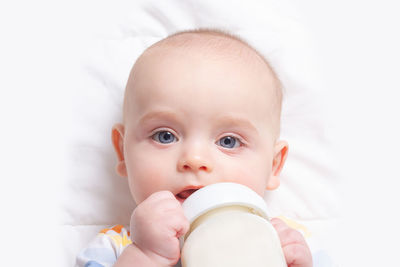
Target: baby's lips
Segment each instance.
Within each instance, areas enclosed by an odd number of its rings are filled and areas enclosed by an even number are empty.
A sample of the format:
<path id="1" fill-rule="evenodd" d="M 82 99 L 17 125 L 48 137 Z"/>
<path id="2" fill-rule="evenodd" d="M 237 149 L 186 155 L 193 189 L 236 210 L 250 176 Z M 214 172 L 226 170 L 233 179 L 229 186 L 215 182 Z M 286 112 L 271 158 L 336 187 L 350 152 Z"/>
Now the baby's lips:
<path id="1" fill-rule="evenodd" d="M 188 198 L 191 194 L 198 190 L 199 189 L 187 189 L 189 190 L 185 190 L 181 192 L 178 194 L 176 195 L 180 198 L 184 199 Z"/>

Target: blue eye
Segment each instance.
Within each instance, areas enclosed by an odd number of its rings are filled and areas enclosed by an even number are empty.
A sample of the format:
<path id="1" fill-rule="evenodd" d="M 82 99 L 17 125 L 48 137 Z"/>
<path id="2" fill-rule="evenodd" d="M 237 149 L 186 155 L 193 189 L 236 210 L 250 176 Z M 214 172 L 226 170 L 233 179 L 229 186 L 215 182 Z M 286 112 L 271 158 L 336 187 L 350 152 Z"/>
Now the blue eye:
<path id="1" fill-rule="evenodd" d="M 234 148 L 240 146 L 240 141 L 236 138 L 231 136 L 227 136 L 218 140 L 217 143 L 218 144 L 225 148 Z"/>
<path id="2" fill-rule="evenodd" d="M 177 138 L 171 132 L 167 131 L 158 131 L 160 132 L 156 132 L 152 137 L 152 139 L 160 143 L 165 144 L 171 143 L 175 141 L 176 141 Z"/>

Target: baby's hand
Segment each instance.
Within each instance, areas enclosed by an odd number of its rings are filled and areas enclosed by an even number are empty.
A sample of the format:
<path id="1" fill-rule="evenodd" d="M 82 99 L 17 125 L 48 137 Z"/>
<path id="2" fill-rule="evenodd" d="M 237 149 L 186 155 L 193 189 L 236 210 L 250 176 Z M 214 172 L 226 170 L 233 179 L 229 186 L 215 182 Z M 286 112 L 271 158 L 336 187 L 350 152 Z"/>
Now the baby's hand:
<path id="1" fill-rule="evenodd" d="M 272 224 L 278 233 L 278 234 L 288 267 L 312 267 L 312 259 L 311 252 L 304 238 L 301 233 L 287 226 L 282 220 L 277 218 L 274 218 L 270 220 Z"/>
<path id="2" fill-rule="evenodd" d="M 172 266 L 176 264 L 180 257 L 180 250 L 179 237 L 185 234 L 189 229 L 189 223 L 184 215 L 181 205 L 171 192 L 167 191 L 161 191 L 153 194 L 137 206 L 132 215 L 130 227 L 132 240 L 136 246 L 154 262 L 161 266 Z"/>

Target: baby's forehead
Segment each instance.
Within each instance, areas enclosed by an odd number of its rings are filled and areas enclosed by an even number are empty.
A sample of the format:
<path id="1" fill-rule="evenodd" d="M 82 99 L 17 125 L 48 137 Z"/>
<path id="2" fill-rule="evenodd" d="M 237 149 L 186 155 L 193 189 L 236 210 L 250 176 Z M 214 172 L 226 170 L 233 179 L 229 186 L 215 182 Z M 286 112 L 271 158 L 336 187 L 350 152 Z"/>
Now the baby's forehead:
<path id="1" fill-rule="evenodd" d="M 266 60 L 254 49 L 242 40 L 230 35 L 212 31 L 197 31 L 193 32 L 182 32 L 168 37 L 154 44 L 147 49 L 145 51 L 137 61 L 144 61 L 154 55 L 158 56 L 161 54 L 165 55 L 169 53 L 177 52 L 188 55 L 198 55 L 211 60 L 216 59 L 230 61 L 236 61 L 244 66 L 253 67 L 258 67 L 264 69 L 269 74 L 275 75 Z"/>

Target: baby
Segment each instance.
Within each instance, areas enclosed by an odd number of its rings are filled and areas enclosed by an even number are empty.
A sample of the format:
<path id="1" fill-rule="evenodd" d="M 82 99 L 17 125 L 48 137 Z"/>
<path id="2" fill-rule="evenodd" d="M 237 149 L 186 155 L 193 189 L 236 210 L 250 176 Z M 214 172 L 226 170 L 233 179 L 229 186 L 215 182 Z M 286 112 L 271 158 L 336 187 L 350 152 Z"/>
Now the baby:
<path id="1" fill-rule="evenodd" d="M 263 197 L 266 190 L 273 190 L 279 186 L 279 176 L 289 151 L 287 142 L 279 140 L 282 94 L 279 80 L 267 62 L 260 54 L 239 38 L 219 31 L 205 29 L 182 32 L 170 36 L 149 47 L 137 60 L 131 72 L 126 88 L 123 111 L 123 123 L 115 124 L 112 130 L 112 141 L 118 158 L 117 173 L 128 178 L 130 191 L 137 205 L 131 217 L 130 230 L 132 243 L 127 237 L 130 233 L 121 226 L 103 230 L 96 248 L 103 246 L 114 253 L 98 253 L 83 251 L 78 257 L 77 266 L 174 266 L 180 259 L 179 237 L 188 231 L 190 222 L 184 217 L 181 203 L 196 190 L 207 185 L 220 182 L 232 182 L 245 185 Z M 273 218 L 271 222 L 277 231 L 288 266 L 312 267 L 311 253 L 302 235 L 279 219 Z"/>

